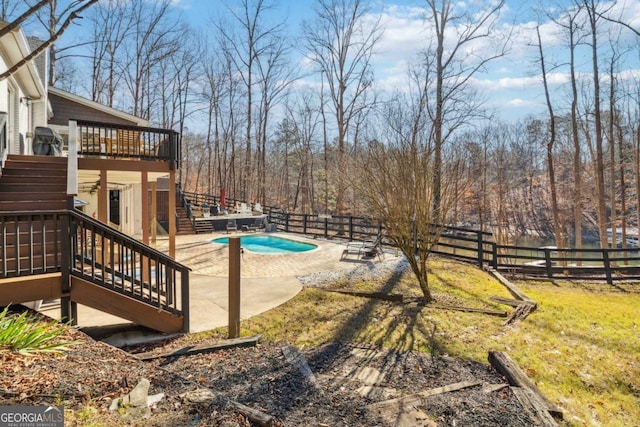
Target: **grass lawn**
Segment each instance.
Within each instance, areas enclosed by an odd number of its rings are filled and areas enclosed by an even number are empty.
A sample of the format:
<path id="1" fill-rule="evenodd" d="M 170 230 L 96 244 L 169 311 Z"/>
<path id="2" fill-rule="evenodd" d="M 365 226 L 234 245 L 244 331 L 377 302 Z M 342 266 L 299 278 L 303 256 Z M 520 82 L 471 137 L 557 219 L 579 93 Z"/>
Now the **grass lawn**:
<path id="1" fill-rule="evenodd" d="M 588 285 L 563 282 L 518 282 L 519 287 L 539 304 L 539 309 L 522 322 L 509 326 L 503 326 L 504 318 L 476 313 L 469 313 L 419 305 L 410 299 L 420 295 L 411 273 L 374 283 L 369 282 L 335 283 L 334 288 L 403 294 L 410 301 L 401 304 L 305 288 L 296 298 L 277 308 L 242 323 L 242 335 L 263 334 L 268 341 L 287 341 L 301 346 L 336 341 L 371 343 L 391 348 L 443 353 L 486 363 L 489 349 L 506 351 L 551 400 L 563 408 L 568 425 L 594 425 L 611 426 L 636 425 L 640 418 L 640 284 L 615 287 L 604 284 Z M 443 304 L 510 311 L 512 307 L 502 306 L 489 300 L 491 296 L 511 297 L 505 288 L 487 274 L 471 266 L 435 258 L 431 261 L 430 285 L 439 304 Z M 204 334 L 190 338 L 197 340 L 207 338 Z"/>

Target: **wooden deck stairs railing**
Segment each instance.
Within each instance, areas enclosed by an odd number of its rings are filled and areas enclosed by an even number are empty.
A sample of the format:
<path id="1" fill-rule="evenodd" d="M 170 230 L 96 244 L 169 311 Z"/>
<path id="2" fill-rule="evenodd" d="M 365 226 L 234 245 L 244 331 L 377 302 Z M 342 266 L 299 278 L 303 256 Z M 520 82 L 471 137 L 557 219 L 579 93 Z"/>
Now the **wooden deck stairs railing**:
<path id="1" fill-rule="evenodd" d="M 74 306 L 79 303 L 162 332 L 188 331 L 189 321 L 189 268 L 177 262 L 172 258 L 74 209 L 68 209 L 66 190 L 66 158 L 39 156 L 9 156 L 3 168 L 0 180 L 0 305 L 14 304 L 37 300 L 62 298 L 62 312 L 75 319 Z"/>

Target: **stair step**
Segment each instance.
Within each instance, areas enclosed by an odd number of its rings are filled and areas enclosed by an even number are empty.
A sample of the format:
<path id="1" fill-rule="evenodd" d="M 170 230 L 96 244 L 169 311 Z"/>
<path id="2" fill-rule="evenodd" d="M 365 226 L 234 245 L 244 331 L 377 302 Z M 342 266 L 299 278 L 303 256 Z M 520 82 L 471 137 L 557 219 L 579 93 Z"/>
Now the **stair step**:
<path id="1" fill-rule="evenodd" d="M 61 254 L 61 242 L 57 242 L 49 241 L 43 245 L 34 243 L 33 245 L 27 242 L 21 243 L 19 249 L 20 257 L 27 257 L 31 254 L 37 258 L 41 258 L 43 250 L 46 251 L 47 255 L 52 255 L 57 252 L 60 260 Z M 16 246 L 13 244 L 7 244 L 6 246 L 0 248 L 0 259 L 4 259 L 5 253 L 8 258 L 15 258 L 16 254 Z"/>
<path id="2" fill-rule="evenodd" d="M 13 192 L 17 191 L 22 192 L 27 192 L 32 191 L 36 189 L 43 192 L 57 192 L 66 194 L 66 183 L 43 183 L 37 184 L 35 189 L 33 183 L 3 183 L 3 179 L 0 177 L 0 192 Z"/>
<path id="3" fill-rule="evenodd" d="M 66 178 L 67 174 L 67 168 L 49 168 L 21 167 L 17 167 L 13 164 L 9 163 L 6 167 L 2 169 L 2 177 L 5 178 L 12 176 L 39 176 L 55 178 Z"/>
<path id="4" fill-rule="evenodd" d="M 30 235 L 27 231 L 21 231 L 19 234 L 19 240 L 21 245 L 32 240 L 34 245 L 38 245 L 42 243 L 42 233 L 38 231 Z M 0 242 L 9 246 L 15 245 L 18 239 L 16 239 L 16 234 L 12 232 L 8 232 L 5 234 L 0 236 Z M 44 238 L 46 243 L 53 242 L 57 239 L 59 244 L 61 244 L 61 237 L 60 232 L 56 233 L 56 230 L 45 231 Z"/>
<path id="5" fill-rule="evenodd" d="M 17 155 L 11 154 L 7 156 L 7 161 L 18 163 L 23 163 L 46 164 L 68 164 L 68 158 L 64 157 L 49 156 L 33 155 Z"/>
<path id="6" fill-rule="evenodd" d="M 2 192 L 2 201 L 23 201 L 46 200 L 61 200 L 66 199 L 66 194 L 59 193 L 37 192 Z"/>
<path id="7" fill-rule="evenodd" d="M 23 211 L 54 210 L 65 209 L 67 208 L 67 204 L 66 200 L 44 200 L 22 201 L 17 201 L 7 200 L 4 196 L 0 202 L 0 211 L 4 212 L 11 211 L 21 212 Z"/>
<path id="8" fill-rule="evenodd" d="M 49 176 L 37 174 L 25 174 L 21 175 L 3 175 L 0 179 L 0 185 L 17 183 L 44 184 L 64 184 L 66 188 L 66 174 L 63 176 Z"/>

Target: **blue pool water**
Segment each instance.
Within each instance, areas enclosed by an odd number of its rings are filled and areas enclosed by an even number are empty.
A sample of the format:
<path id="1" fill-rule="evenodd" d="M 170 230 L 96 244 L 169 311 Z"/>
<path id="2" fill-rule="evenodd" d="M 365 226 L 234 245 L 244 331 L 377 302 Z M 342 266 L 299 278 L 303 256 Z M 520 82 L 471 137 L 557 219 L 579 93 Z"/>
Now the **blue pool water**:
<path id="1" fill-rule="evenodd" d="M 304 252 L 317 248 L 317 245 L 287 239 L 274 236 L 262 235 L 252 235 L 250 236 L 240 236 L 240 242 L 241 246 L 248 251 L 265 254 L 278 254 Z M 229 237 L 227 237 L 212 239 L 212 243 L 229 244 Z"/>

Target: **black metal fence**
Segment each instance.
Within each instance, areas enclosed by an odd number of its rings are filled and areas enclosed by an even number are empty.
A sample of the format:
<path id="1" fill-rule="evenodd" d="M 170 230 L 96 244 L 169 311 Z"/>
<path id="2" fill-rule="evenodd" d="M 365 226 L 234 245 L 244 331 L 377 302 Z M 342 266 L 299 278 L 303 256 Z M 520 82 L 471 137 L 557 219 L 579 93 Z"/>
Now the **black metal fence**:
<path id="1" fill-rule="evenodd" d="M 432 252 L 442 256 L 473 263 L 483 268 L 492 268 L 503 273 L 531 277 L 537 277 L 594 280 L 605 280 L 611 284 L 615 281 L 625 280 L 640 281 L 640 254 L 638 248 L 584 249 L 559 249 L 552 247 L 543 248 L 503 245 L 495 243 L 492 233 L 479 230 L 450 226 L 446 226 Z M 368 218 L 362 217 L 289 213 L 269 206 L 266 212 L 271 223 L 277 224 L 278 230 L 325 238 L 349 241 L 370 239 L 383 230 L 382 226 Z M 386 245 L 393 246 L 392 242 L 385 241 Z"/>

